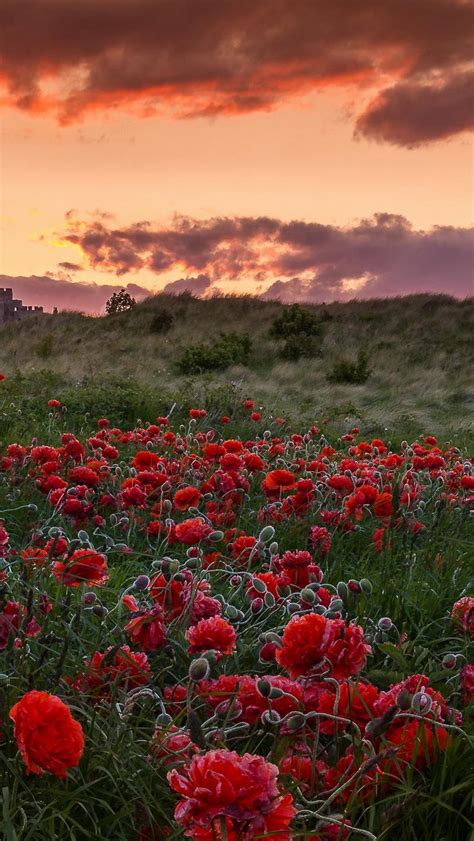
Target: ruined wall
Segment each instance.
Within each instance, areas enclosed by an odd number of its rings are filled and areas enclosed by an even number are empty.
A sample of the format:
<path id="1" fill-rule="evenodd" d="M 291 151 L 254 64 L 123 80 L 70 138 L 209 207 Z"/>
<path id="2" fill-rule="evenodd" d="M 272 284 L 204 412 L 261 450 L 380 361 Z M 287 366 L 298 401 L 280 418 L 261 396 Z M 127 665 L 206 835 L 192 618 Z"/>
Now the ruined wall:
<path id="1" fill-rule="evenodd" d="M 21 300 L 13 298 L 13 292 L 11 288 L 4 288 L 0 287 L 0 325 L 9 322 L 23 319 L 23 318 L 43 312 L 43 308 L 38 306 L 25 306 Z"/>

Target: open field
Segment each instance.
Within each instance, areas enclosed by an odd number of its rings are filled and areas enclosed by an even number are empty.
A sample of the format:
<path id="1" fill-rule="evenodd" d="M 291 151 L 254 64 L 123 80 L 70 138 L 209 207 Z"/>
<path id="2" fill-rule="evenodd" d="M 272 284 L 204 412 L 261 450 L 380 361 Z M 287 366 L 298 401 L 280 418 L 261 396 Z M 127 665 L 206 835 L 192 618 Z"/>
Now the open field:
<path id="1" fill-rule="evenodd" d="M 107 318 L 93 318 L 70 313 L 35 318 L 0 328 L 0 369 L 9 375 L 25 377 L 24 390 L 35 395 L 38 372 L 71 403 L 68 385 L 96 383 L 92 391 L 99 401 L 101 389 L 120 382 L 120 390 L 133 392 L 138 382 L 142 388 L 142 405 L 160 399 L 166 406 L 205 402 L 211 394 L 232 391 L 229 383 L 237 384 L 239 392 L 250 394 L 271 413 L 282 414 L 294 424 L 328 416 L 337 425 L 346 417 L 363 420 L 366 429 L 391 435 L 413 436 L 428 432 L 464 439 L 472 428 L 474 393 L 472 338 L 474 330 L 474 299 L 461 301 L 445 296 L 414 295 L 410 297 L 308 307 L 319 323 L 319 334 L 315 340 L 315 356 L 292 361 L 281 357 L 282 342 L 269 334 L 272 324 L 285 311 L 283 305 L 247 297 L 200 300 L 186 296 L 174 297 L 157 295 L 129 312 Z M 245 365 L 239 364 L 200 375 L 179 373 L 176 365 L 189 343 L 211 342 L 221 331 L 249 335 L 252 345 Z M 362 384 L 328 382 L 327 375 L 341 356 L 354 361 L 360 351 L 366 352 L 371 376 Z M 163 330 L 163 313 L 173 319 L 167 330 Z M 300 343 L 304 348 L 306 340 L 303 334 Z"/>

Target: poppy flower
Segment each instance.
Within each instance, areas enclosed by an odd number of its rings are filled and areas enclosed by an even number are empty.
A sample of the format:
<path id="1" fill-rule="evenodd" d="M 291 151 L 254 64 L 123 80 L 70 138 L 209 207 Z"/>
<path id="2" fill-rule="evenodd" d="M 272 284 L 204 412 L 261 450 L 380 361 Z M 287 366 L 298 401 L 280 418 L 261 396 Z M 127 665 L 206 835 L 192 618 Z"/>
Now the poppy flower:
<path id="1" fill-rule="evenodd" d="M 60 583 L 73 587 L 77 587 L 84 583 L 90 586 L 99 586 L 105 584 L 108 579 L 107 559 L 105 555 L 99 553 L 92 549 L 83 548 L 85 549 L 78 549 L 65 561 L 55 561 L 52 568 L 53 574 Z"/>
<path id="2" fill-rule="evenodd" d="M 182 769 L 173 769 L 167 776 L 170 787 L 182 797 L 175 809 L 175 819 L 186 831 L 186 837 L 208 841 L 219 837 L 218 833 L 224 821 L 227 839 L 249 841 L 260 834 L 270 841 L 291 841 L 290 823 L 296 812 L 291 795 L 282 795 L 277 784 L 278 768 L 260 756 L 249 754 L 240 755 L 233 751 L 223 749 L 210 751 L 194 756 L 191 762 Z"/>
<path id="3" fill-rule="evenodd" d="M 191 486 L 187 486 L 176 491 L 176 492 L 173 498 L 173 504 L 176 509 L 180 511 L 184 511 L 191 507 L 195 507 L 198 506 L 202 496 L 201 492 L 196 488 Z"/>
<path id="4" fill-rule="evenodd" d="M 364 640 L 362 627 L 355 625 L 345 625 L 343 620 L 327 618 L 318 614 L 306 614 L 291 619 L 284 629 L 282 640 L 282 646 L 276 653 L 277 662 L 285 668 L 292 678 L 304 675 L 330 673 L 331 678 L 342 679 L 359 673 L 365 665 L 368 654 L 372 649 Z"/>
<path id="5" fill-rule="evenodd" d="M 74 719 L 68 706 L 58 697 L 42 691 L 30 690 L 10 710 L 9 714 L 14 723 L 14 734 L 17 744 L 27 768 L 28 773 L 41 774 L 49 772 L 60 778 L 66 778 L 68 769 L 78 765 L 84 749 L 84 737 L 81 725 Z"/>
<path id="6" fill-rule="evenodd" d="M 455 602 L 451 610 L 451 618 L 453 619 L 455 627 L 458 633 L 466 633 L 474 640 L 474 596 L 465 596 Z"/>
<path id="7" fill-rule="evenodd" d="M 134 616 L 127 624 L 124 629 L 131 641 L 143 651 L 153 651 L 157 650 L 163 646 L 166 640 L 166 630 L 163 619 L 163 611 L 159 605 L 155 605 L 151 610 L 141 612 Z"/>
<path id="8" fill-rule="evenodd" d="M 192 518 L 178 524 L 175 529 L 175 536 L 178 541 L 190 546 L 198 544 L 203 540 L 209 537 L 213 530 L 202 518 Z"/>
<path id="9" fill-rule="evenodd" d="M 263 490 L 269 495 L 278 495 L 284 491 L 293 490 L 296 486 L 296 478 L 295 474 L 288 470 L 284 469 L 276 469 L 268 473 L 262 483 Z"/>
<path id="10" fill-rule="evenodd" d="M 126 692 L 148 683 L 151 677 L 150 665 L 146 654 L 139 652 L 134 652 L 125 644 L 116 650 L 110 647 L 103 652 L 96 651 L 90 659 L 86 661 L 84 671 L 70 682 L 75 690 L 90 695 L 95 699 L 110 698 L 114 686 Z"/>
<path id="11" fill-rule="evenodd" d="M 189 644 L 189 654 L 193 655 L 197 653 L 214 650 L 222 656 L 232 654 L 236 646 L 237 635 L 235 630 L 229 622 L 220 616 L 213 616 L 213 617 L 201 620 L 187 630 L 186 637 Z"/>

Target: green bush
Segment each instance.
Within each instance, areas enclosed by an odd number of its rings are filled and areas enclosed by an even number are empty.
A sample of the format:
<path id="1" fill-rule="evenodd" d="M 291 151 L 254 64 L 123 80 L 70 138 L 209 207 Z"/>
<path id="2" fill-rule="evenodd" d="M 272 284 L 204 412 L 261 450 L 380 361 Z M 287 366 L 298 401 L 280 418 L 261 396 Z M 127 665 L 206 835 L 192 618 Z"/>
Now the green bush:
<path id="1" fill-rule="evenodd" d="M 368 357 L 366 351 L 359 351 L 356 362 L 351 361 L 345 358 L 338 360 L 334 365 L 331 371 L 326 375 L 326 379 L 330 382 L 335 383 L 362 384 L 366 382 L 370 376 L 371 372 L 368 366 Z"/>
<path id="2" fill-rule="evenodd" d="M 302 307 L 298 303 L 284 309 L 281 315 L 274 320 L 269 332 L 271 337 L 283 343 L 280 350 L 280 356 L 285 359 L 296 361 L 303 357 L 314 357 L 320 353 L 320 338 L 322 334 L 322 329 L 320 321 L 315 313 Z"/>
<path id="3" fill-rule="evenodd" d="M 177 364 L 178 372 L 182 374 L 198 374 L 208 371 L 224 370 L 233 364 L 247 364 L 251 348 L 251 340 L 247 334 L 230 333 L 222 334 L 213 344 L 196 344 L 189 347 L 183 354 Z"/>
<path id="4" fill-rule="evenodd" d="M 35 352 L 38 357 L 42 359 L 47 359 L 51 357 L 53 353 L 54 345 L 54 339 L 52 334 L 47 334 L 38 341 L 35 348 Z"/>
<path id="5" fill-rule="evenodd" d="M 175 319 L 174 315 L 168 309 L 159 309 L 153 317 L 150 324 L 150 333 L 161 334 L 166 333 L 170 330 L 174 323 Z"/>

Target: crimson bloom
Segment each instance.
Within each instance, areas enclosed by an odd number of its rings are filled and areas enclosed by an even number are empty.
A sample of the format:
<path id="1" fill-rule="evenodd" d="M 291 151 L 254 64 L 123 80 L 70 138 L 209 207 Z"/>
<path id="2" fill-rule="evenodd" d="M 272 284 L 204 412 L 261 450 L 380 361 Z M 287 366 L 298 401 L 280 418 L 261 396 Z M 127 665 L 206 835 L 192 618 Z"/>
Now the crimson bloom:
<path id="1" fill-rule="evenodd" d="M 213 650 L 217 651 L 221 655 L 228 655 L 232 654 L 236 646 L 237 635 L 235 630 L 229 622 L 220 616 L 214 616 L 207 619 L 203 619 L 187 630 L 186 637 L 189 643 L 189 652 L 192 656 L 197 653 Z"/>
<path id="2" fill-rule="evenodd" d="M 59 698 L 46 692 L 33 690 L 26 693 L 10 710 L 9 714 L 14 723 L 14 733 L 17 744 L 27 768 L 27 772 L 40 775 L 47 771 L 60 778 L 66 778 L 68 769 L 78 765 L 84 749 L 84 737 L 81 725 L 74 719 L 68 706 Z"/>
<path id="3" fill-rule="evenodd" d="M 318 614 L 306 614 L 291 619 L 284 630 L 282 641 L 283 645 L 276 653 L 277 662 L 285 668 L 293 678 L 303 675 L 330 673 L 331 677 L 342 679 L 359 673 L 365 665 L 367 657 L 372 648 L 364 642 L 363 629 L 359 626 L 351 624 L 346 626 L 342 619 L 330 619 Z"/>
<path id="4" fill-rule="evenodd" d="M 155 605 L 150 610 L 141 612 L 134 616 L 127 624 L 124 629 L 132 642 L 144 651 L 154 651 L 162 647 L 166 640 L 166 630 L 163 619 L 163 611 L 159 605 Z"/>
<path id="5" fill-rule="evenodd" d="M 260 756 L 249 754 L 240 755 L 234 751 L 224 750 L 213 750 L 193 757 L 190 763 L 182 769 L 169 772 L 167 776 L 170 787 L 184 798 L 175 807 L 175 820 L 184 828 L 186 837 L 208 841 L 219 836 L 223 822 L 229 841 L 250 841 L 260 834 L 270 841 L 291 841 L 289 825 L 296 812 L 290 794 L 282 795 L 277 784 L 278 768 Z"/>
<path id="6" fill-rule="evenodd" d="M 78 549 L 65 561 L 58 561 L 54 562 L 52 569 L 53 574 L 60 583 L 73 587 L 77 587 L 84 583 L 90 586 L 99 586 L 105 584 L 108 579 L 107 559 L 105 555 L 99 553 L 92 549 L 83 548 L 85 549 Z"/>

